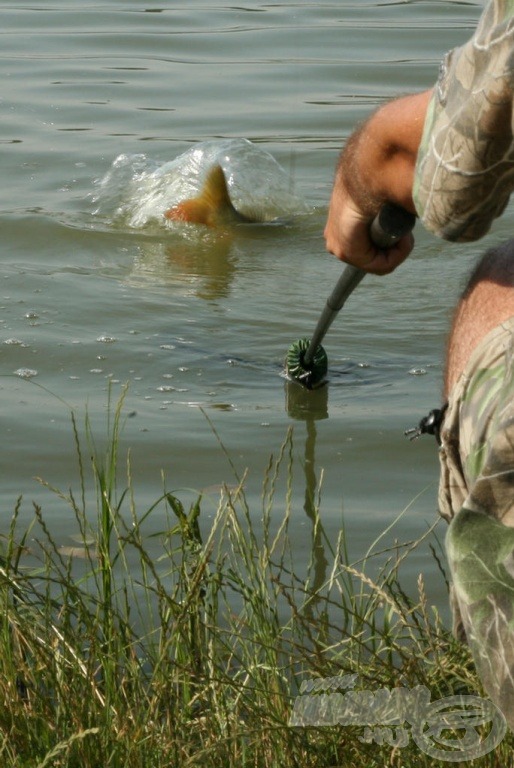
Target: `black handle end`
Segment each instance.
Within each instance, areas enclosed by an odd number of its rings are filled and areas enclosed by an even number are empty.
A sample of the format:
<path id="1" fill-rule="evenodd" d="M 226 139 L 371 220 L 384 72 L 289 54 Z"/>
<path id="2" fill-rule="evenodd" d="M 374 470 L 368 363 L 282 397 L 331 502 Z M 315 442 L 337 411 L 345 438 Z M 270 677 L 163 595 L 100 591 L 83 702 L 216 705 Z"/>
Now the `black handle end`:
<path id="1" fill-rule="evenodd" d="M 375 245 L 384 248 L 389 248 L 397 242 L 404 236 L 413 229 L 417 217 L 403 208 L 392 203 L 385 203 L 382 207 L 371 225 L 370 231 L 371 237 Z"/>

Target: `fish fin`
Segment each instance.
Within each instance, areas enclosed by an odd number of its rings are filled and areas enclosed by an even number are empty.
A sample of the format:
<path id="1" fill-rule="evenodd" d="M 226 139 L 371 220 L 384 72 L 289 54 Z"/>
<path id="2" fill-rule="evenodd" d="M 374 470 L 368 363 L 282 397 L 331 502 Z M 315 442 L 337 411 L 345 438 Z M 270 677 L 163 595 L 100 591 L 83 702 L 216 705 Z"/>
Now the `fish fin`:
<path id="1" fill-rule="evenodd" d="M 210 215 L 207 208 L 199 198 L 195 198 L 184 201 L 169 209 L 164 213 L 164 217 L 169 220 L 187 223 L 206 224 L 204 225 L 213 226 L 210 222 Z"/>
<path id="2" fill-rule="evenodd" d="M 241 221 L 245 219 L 237 212 L 231 202 L 224 172 L 220 165 L 216 165 L 208 173 L 200 193 L 197 197 L 186 200 L 167 210 L 164 215 L 167 219 L 212 226 L 229 221 Z"/>

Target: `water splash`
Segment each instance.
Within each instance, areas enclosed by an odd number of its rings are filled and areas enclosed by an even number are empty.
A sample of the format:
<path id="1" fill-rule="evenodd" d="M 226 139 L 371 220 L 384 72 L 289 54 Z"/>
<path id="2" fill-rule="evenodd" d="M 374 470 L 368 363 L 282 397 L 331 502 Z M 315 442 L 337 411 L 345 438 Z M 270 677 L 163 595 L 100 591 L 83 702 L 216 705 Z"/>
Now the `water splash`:
<path id="1" fill-rule="evenodd" d="M 163 215 L 166 210 L 182 201 L 198 194 L 207 170 L 219 162 L 224 170 L 232 201 L 237 210 L 243 214 L 263 222 L 309 213 L 311 209 L 301 197 L 292 193 L 290 176 L 269 153 L 245 139 L 209 140 L 195 145 L 172 161 L 159 163 L 143 154 L 119 155 L 103 178 L 96 182 L 96 191 L 92 199 L 96 206 L 95 214 L 125 223 L 132 228 L 142 228 L 154 223 L 170 228 L 185 227 L 164 220 Z"/>

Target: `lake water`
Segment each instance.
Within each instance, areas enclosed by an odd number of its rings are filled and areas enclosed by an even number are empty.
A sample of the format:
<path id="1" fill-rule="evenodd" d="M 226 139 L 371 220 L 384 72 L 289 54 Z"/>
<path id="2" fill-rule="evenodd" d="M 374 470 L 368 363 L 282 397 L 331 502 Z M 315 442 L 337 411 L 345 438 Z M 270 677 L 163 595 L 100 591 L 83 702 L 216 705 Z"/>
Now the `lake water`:
<path id="1" fill-rule="evenodd" d="M 387 538 L 407 541 L 423 533 L 436 520 L 437 454 L 432 437 L 410 443 L 402 433 L 440 403 L 443 352 L 450 313 L 465 274 L 486 243 L 463 247 L 445 245 L 418 229 L 415 254 L 397 273 L 384 279 L 367 277 L 344 307 L 324 342 L 329 358 L 329 383 L 323 394 L 291 391 L 281 372 L 290 343 L 311 333 L 342 266 L 325 252 L 322 234 L 337 153 L 354 125 L 385 99 L 432 84 L 444 51 L 467 40 L 482 8 L 481 2 L 342 0 L 335 2 L 166 2 L 148 7 L 140 1 L 2 3 L 0 46 L 2 188 L 0 192 L 1 252 L 0 342 L 3 450 L 1 498 L 5 531 L 18 496 L 23 495 L 22 518 L 31 519 L 33 500 L 40 504 L 57 541 L 66 547 L 77 530 L 66 506 L 36 482 L 36 475 L 64 490 L 79 484 L 68 405 L 76 409 L 81 425 L 86 406 L 99 443 L 105 432 L 109 386 L 115 401 L 128 382 L 121 455 L 130 449 L 136 501 L 142 512 L 161 494 L 163 472 L 167 487 L 186 500 L 205 490 L 204 525 L 207 529 L 221 484 L 236 482 L 227 454 L 240 475 L 247 471 L 246 494 L 258 524 L 263 476 L 271 454 L 277 455 L 290 427 L 294 427 L 293 544 L 299 572 L 311 556 L 312 524 L 304 509 L 305 486 L 322 481 L 321 516 L 328 538 L 335 541 L 344 519 L 349 553 L 357 559 L 402 510 L 407 510 Z M 215 140 L 230 164 L 241 197 L 254 195 L 265 205 L 288 209 L 281 223 L 237 226 L 227 236 L 163 222 L 168 164 L 195 145 Z M 409 584 L 423 571 L 439 609 L 446 612 L 444 586 L 426 545 L 410 556 L 402 571 Z M 287 184 L 265 192 L 268 177 L 262 153 L 268 153 L 281 165 Z M 489 243 L 507 236 L 513 220 L 508 211 L 488 238 Z M 240 169 L 235 138 L 253 142 Z M 281 488 L 275 506 L 278 521 L 286 504 Z M 157 513 L 150 527 L 163 527 Z"/>

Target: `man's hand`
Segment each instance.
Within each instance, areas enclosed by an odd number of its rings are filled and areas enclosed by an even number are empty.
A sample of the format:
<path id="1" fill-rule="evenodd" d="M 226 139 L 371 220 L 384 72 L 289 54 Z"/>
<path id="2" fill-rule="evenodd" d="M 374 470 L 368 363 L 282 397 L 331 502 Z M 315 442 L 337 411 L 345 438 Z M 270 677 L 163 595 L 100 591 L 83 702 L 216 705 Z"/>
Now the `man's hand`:
<path id="1" fill-rule="evenodd" d="M 412 251 L 414 244 L 414 239 L 411 233 L 405 236 L 392 247 L 386 250 L 378 248 L 372 241 L 370 237 L 370 226 L 372 219 L 357 208 L 340 182 L 332 197 L 327 221 L 324 233 L 327 249 L 341 260 L 347 263 L 373 274 L 380 275 L 389 274 L 405 260 Z"/>

